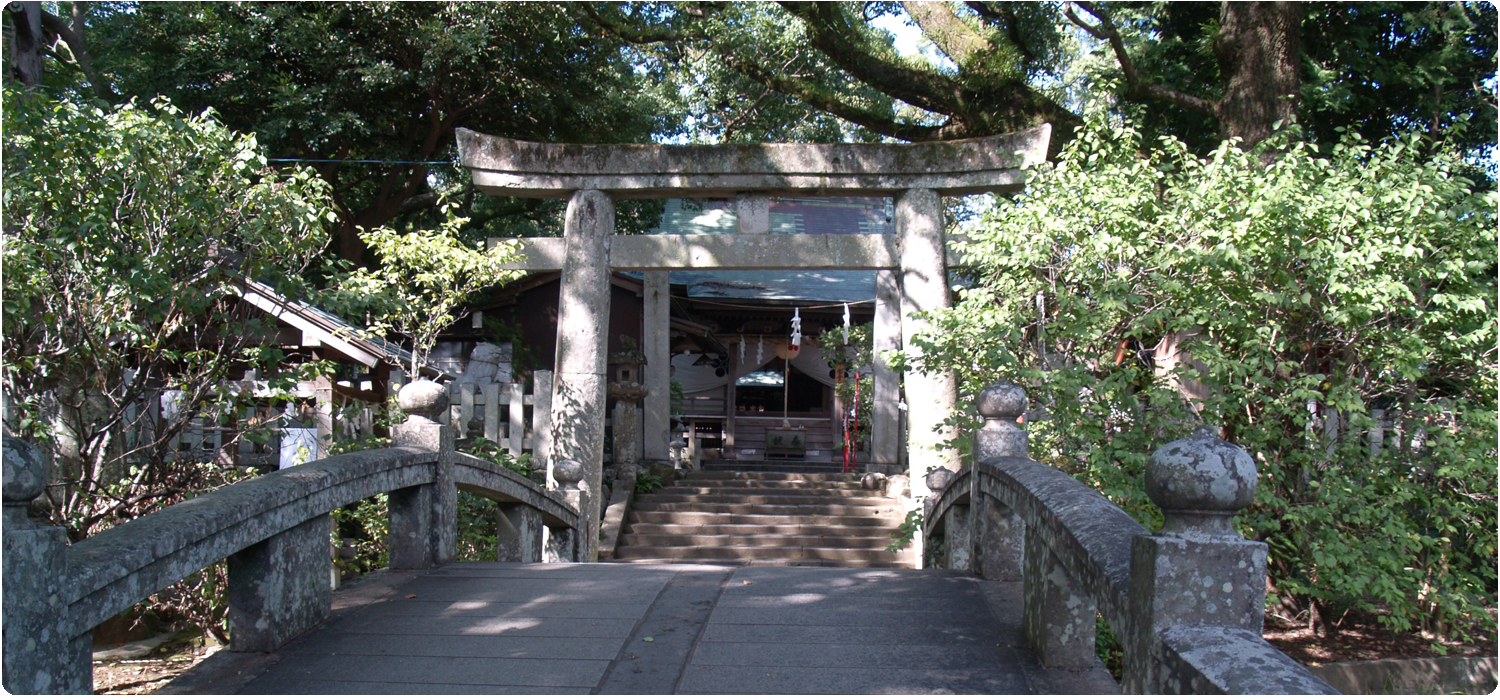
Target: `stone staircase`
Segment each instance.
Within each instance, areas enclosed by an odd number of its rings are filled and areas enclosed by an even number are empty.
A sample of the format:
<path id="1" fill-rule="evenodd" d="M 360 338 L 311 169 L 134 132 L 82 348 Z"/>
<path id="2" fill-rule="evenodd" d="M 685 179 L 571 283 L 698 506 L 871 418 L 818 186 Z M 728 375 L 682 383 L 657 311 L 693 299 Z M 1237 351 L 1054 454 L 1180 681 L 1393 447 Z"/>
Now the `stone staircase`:
<path id="1" fill-rule="evenodd" d="M 860 475 L 817 470 L 810 472 L 772 471 L 701 471 L 688 474 L 671 487 L 636 496 L 613 556 L 615 560 L 642 563 L 695 563 L 733 565 L 913 568 L 910 548 L 894 554 L 885 549 L 905 516 L 897 500 L 885 497 L 883 491 L 861 488 Z M 802 465 L 785 464 L 773 468 L 806 468 Z"/>

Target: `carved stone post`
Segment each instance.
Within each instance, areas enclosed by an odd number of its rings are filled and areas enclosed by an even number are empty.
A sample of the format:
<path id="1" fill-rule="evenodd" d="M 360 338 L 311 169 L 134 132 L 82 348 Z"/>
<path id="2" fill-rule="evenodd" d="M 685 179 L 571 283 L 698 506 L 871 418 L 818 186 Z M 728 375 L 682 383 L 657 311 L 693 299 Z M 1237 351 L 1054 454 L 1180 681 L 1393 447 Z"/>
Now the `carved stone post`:
<path id="1" fill-rule="evenodd" d="M 597 529 L 598 516 L 596 512 L 592 518 L 584 509 L 588 503 L 581 488 L 588 471 L 577 460 L 563 459 L 556 462 L 553 471 L 560 488 L 552 492 L 579 511 L 580 527 L 586 522 L 594 522 Z M 583 531 L 568 528 L 546 526 L 543 531 L 542 550 L 542 562 L 566 562 L 589 561 L 580 541 Z M 593 551 L 597 552 L 597 541 Z"/>
<path id="2" fill-rule="evenodd" d="M 562 460 L 573 460 L 581 465 L 585 473 L 579 483 L 581 530 L 579 541 L 583 561 L 597 561 L 604 440 L 606 351 L 610 312 L 610 279 L 608 242 L 615 225 L 615 207 L 609 195 L 597 190 L 580 190 L 572 194 L 567 207 L 564 225 L 566 257 L 562 273 L 557 332 L 556 376 L 552 408 L 552 483 L 557 483 L 555 469 Z"/>
<path id="3" fill-rule="evenodd" d="M 971 502 L 976 522 L 974 535 L 975 551 L 973 568 L 976 574 L 988 579 L 1014 581 L 1023 578 L 1022 562 L 1025 552 L 1025 524 L 1009 506 L 983 494 L 980 470 L 976 469 L 972 482 Z M 984 421 L 975 438 L 978 462 L 1007 457 L 1028 457 L 1028 441 L 1026 431 L 1020 421 L 1027 407 L 1027 397 L 1020 387 L 1003 382 L 986 387 L 977 398 L 977 409 Z"/>
<path id="4" fill-rule="evenodd" d="M 452 429 L 437 422 L 438 417 L 447 411 L 449 402 L 447 388 L 430 381 L 415 381 L 402 387 L 398 395 L 399 405 L 410 417 L 392 431 L 395 445 L 416 447 L 439 452 L 433 483 L 392 491 L 388 496 L 390 569 L 419 569 L 440 566 L 453 561 L 456 555 L 456 526 L 457 492 L 452 476 L 452 457 L 454 450 L 454 435 Z"/>
<path id="5" fill-rule="evenodd" d="M 330 559 L 329 545 L 331 522 L 327 516 L 317 516 L 228 557 L 228 621 L 231 638 L 230 650 L 240 652 L 269 652 L 326 619 L 331 613 L 332 588 L 328 572 Z"/>
<path id="6" fill-rule="evenodd" d="M 67 539 L 64 528 L 38 525 L 26 516 L 27 505 L 44 491 L 45 469 L 40 453 L 30 444 L 9 436 L 3 437 L 3 513 L 3 618 L 3 686 L 11 694 L 86 694 L 92 692 L 91 630 L 72 631 L 65 588 Z"/>
<path id="7" fill-rule="evenodd" d="M 1125 635 L 1123 690 L 1128 693 L 1166 693 L 1154 656 L 1158 635 L 1168 628 L 1187 625 L 1240 628 L 1261 635 L 1265 600 L 1267 544 L 1242 538 L 1231 526 L 1234 513 L 1252 502 L 1258 479 L 1253 458 L 1241 448 L 1218 438 L 1202 426 L 1189 437 L 1170 443 L 1153 453 L 1146 471 L 1146 493 L 1161 509 L 1166 519 L 1162 528 L 1152 535 L 1138 535 L 1133 542 L 1128 616 L 1134 628 Z"/>

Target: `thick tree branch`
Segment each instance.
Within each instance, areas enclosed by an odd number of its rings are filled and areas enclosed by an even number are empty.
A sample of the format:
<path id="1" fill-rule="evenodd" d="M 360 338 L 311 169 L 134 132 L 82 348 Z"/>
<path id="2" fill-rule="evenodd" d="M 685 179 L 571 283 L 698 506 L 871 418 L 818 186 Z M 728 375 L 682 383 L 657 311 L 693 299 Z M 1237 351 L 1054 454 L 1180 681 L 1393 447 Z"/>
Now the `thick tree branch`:
<path id="1" fill-rule="evenodd" d="M 1216 117 L 1216 105 L 1210 101 L 1156 84 L 1143 84 L 1136 68 L 1125 47 L 1123 40 L 1107 13 L 1092 2 L 1078 1 L 1065 3 L 1064 14 L 1072 23 L 1081 28 L 1097 39 L 1108 42 L 1120 65 L 1127 82 L 1127 98 L 1135 99 L 1148 98 L 1160 100 L 1180 107 Z M 1089 24 L 1074 11 L 1075 7 L 1083 9 L 1096 19 L 1097 24 Z"/>
<path id="2" fill-rule="evenodd" d="M 82 28 L 86 19 L 86 11 L 78 7 L 83 3 L 74 3 L 72 24 L 44 10 L 41 13 L 41 24 L 46 31 L 53 34 L 67 44 L 75 65 L 83 72 L 96 96 L 112 104 L 118 104 L 122 98 L 115 92 L 107 79 L 94 67 L 91 55 L 82 34 Z"/>
<path id="3" fill-rule="evenodd" d="M 885 135 L 909 141 L 941 140 L 944 127 L 915 124 L 897 120 L 885 114 L 853 105 L 846 102 L 809 81 L 772 71 L 756 64 L 729 56 L 724 56 L 730 65 L 748 77 L 776 91 L 802 101 L 815 108 Z"/>
<path id="4" fill-rule="evenodd" d="M 838 66 L 874 89 L 928 111 L 955 116 L 963 114 L 963 87 L 950 78 L 934 71 L 925 71 L 898 64 L 879 56 L 856 43 L 853 37 L 859 36 L 858 29 L 852 26 L 836 3 L 809 2 L 781 2 L 781 6 L 807 24 L 812 46 L 824 54 Z"/>
<path id="5" fill-rule="evenodd" d="M 978 32 L 955 13 L 951 5 L 939 0 L 902 1 L 902 6 L 922 30 L 924 35 L 957 64 L 966 65 L 976 60 L 980 55 L 993 51 L 995 47 L 989 39 Z"/>
<path id="6" fill-rule="evenodd" d="M 603 3 L 584 2 L 572 5 L 603 30 L 627 43 L 638 45 L 644 45 L 662 43 L 673 43 L 689 39 L 702 39 L 701 32 L 638 26 L 625 21 L 602 9 L 612 5 Z M 694 17 L 702 17 L 711 9 L 690 6 L 684 10 L 684 14 Z"/>

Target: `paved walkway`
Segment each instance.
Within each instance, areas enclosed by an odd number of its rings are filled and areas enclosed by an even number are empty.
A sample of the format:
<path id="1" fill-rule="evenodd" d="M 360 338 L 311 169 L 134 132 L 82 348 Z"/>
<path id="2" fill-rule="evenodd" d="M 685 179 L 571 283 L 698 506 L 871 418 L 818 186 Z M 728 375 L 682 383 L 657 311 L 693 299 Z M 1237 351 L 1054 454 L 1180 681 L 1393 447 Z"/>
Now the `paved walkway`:
<path id="1" fill-rule="evenodd" d="M 271 654 L 219 653 L 163 690 L 170 693 L 435 694 L 579 693 L 626 694 L 759 694 L 1096 693 L 1111 690 L 1106 673 L 1044 672 L 1021 642 L 1019 585 L 984 581 L 946 571 L 607 563 L 603 564 L 455 564 L 429 572 L 378 572 L 336 591 L 334 617 Z"/>

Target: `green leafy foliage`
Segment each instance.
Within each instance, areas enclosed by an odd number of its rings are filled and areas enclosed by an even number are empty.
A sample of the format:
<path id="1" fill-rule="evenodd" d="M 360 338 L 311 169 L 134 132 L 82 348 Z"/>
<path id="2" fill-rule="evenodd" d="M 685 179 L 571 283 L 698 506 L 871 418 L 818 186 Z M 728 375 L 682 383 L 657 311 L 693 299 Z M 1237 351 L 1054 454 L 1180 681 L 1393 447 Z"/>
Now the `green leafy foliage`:
<path id="1" fill-rule="evenodd" d="M 637 494 L 647 494 L 655 491 L 663 486 L 663 481 L 661 477 L 651 472 L 641 472 L 636 475 L 634 491 Z"/>
<path id="2" fill-rule="evenodd" d="M 109 110 L 72 101 L 6 91 L 4 140 L 6 241 L 3 253 L 4 384 L 10 409 L 7 427 L 19 436 L 52 449 L 58 470 L 53 474 L 53 517 L 79 539 L 105 521 L 150 509 L 149 501 L 184 490 L 173 475 L 198 468 L 172 466 L 174 442 L 191 420 L 229 415 L 245 399 L 221 383 L 237 367 L 258 368 L 285 390 L 296 378 L 276 373 L 283 356 L 273 343 L 275 324 L 236 300 L 238 280 L 252 278 L 289 294 L 300 288 L 299 274 L 322 247 L 330 211 L 326 186 L 308 171 L 270 172 L 255 138 L 227 130 L 209 113 L 188 117 L 164 101 Z M 148 429 L 140 419 L 143 404 L 164 388 L 180 391 L 175 414 Z"/>
<path id="3" fill-rule="evenodd" d="M 533 455 L 529 453 L 524 453 L 518 456 L 513 455 L 498 444 L 483 437 L 475 437 L 463 451 L 474 456 L 491 462 L 529 478 L 533 475 Z"/>
<path id="4" fill-rule="evenodd" d="M 386 227 L 360 233 L 362 237 L 383 263 L 378 269 L 357 268 L 343 275 L 331 299 L 346 313 L 366 312 L 373 320 L 368 329 L 371 334 L 400 333 L 412 342 L 411 376 L 417 377 L 436 341 L 438 333 L 455 321 L 458 307 L 479 290 L 519 278 L 524 272 L 504 269 L 515 257 L 516 240 L 506 240 L 482 252 L 462 242 L 457 232 L 466 220 L 460 217 L 449 217 L 435 229 L 399 233 Z"/>
<path id="5" fill-rule="evenodd" d="M 1159 514 L 1143 493 L 1143 469 L 1150 452 L 1204 422 L 1255 456 L 1261 476 L 1255 502 L 1236 519 L 1241 532 L 1271 544 L 1270 571 L 1275 589 L 1329 621 L 1350 607 L 1377 612 L 1393 630 L 1417 626 L 1442 636 L 1450 623 L 1483 620 L 1496 598 L 1496 453 L 1495 194 L 1476 191 L 1453 154 L 1424 158 L 1411 138 L 1373 146 L 1351 136 L 1326 151 L 1278 137 L 1263 146 L 1282 153 L 1268 163 L 1227 143 L 1203 159 L 1175 140 L 1162 140 L 1146 153 L 1136 131 L 1100 126 L 1084 132 L 1057 163 L 1035 172 L 1025 194 L 997 204 L 964 249 L 979 274 L 950 313 L 936 315 L 937 331 L 919 341 L 927 367 L 959 368 L 967 396 L 999 378 L 1021 384 L 1047 419 L 1030 424 L 1033 456 L 1078 477 L 1148 526 L 1159 525 Z M 1381 450 L 1374 456 L 1367 440 L 1378 410 L 1385 412 Z"/>
<path id="6" fill-rule="evenodd" d="M 873 410 L 873 372 L 869 370 L 873 362 L 873 322 L 851 327 L 847 333 L 842 327 L 830 327 L 818 336 L 817 341 L 830 365 L 836 369 L 842 367 L 846 375 L 834 387 L 835 394 L 839 397 L 845 407 L 856 407 L 857 428 L 853 437 L 856 446 L 869 440 Z M 841 449 L 846 445 L 841 426 L 835 426 L 838 433 L 835 437 L 836 448 Z"/>
<path id="7" fill-rule="evenodd" d="M 908 546 L 922 530 L 923 516 L 919 508 L 908 512 L 902 524 L 898 526 L 897 530 L 889 535 L 893 541 L 886 546 L 887 551 L 895 553 Z"/>

